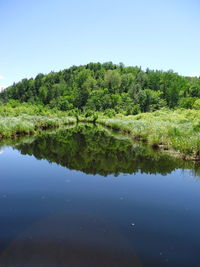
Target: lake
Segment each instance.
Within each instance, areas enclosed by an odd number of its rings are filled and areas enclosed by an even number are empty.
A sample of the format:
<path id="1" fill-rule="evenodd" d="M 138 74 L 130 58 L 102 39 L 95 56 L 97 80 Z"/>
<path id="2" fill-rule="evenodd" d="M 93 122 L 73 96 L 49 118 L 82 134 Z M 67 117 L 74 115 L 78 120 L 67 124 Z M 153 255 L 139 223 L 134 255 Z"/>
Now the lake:
<path id="1" fill-rule="evenodd" d="M 129 136 L 121 135 L 99 126 L 79 124 L 73 127 L 51 131 L 46 131 L 35 137 L 25 137 L 12 141 L 8 140 L 1 144 L 0 153 L 0 266 L 49 266 L 105 266 L 123 267 L 128 266 L 200 266 L 200 171 L 197 164 L 172 157 L 166 152 L 154 151 L 145 144 L 134 142 Z"/>

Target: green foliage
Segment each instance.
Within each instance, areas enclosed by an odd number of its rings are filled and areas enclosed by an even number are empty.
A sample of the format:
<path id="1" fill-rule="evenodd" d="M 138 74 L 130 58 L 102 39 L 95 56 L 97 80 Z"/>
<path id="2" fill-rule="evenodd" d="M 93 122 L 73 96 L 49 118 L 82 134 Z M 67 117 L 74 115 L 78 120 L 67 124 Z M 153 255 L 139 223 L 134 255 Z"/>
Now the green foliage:
<path id="1" fill-rule="evenodd" d="M 194 104 L 197 99 L 196 97 L 184 97 L 180 99 L 179 103 L 179 107 L 182 108 L 188 109 L 192 109 Z"/>
<path id="2" fill-rule="evenodd" d="M 56 108 L 63 111 L 72 110 L 73 108 L 73 104 L 70 102 L 72 102 L 70 97 L 68 96 L 60 96 L 56 99 L 51 100 L 50 104 L 49 105 L 50 108 Z"/>
<path id="3" fill-rule="evenodd" d="M 134 116 L 124 116 L 117 117 L 110 119 L 106 118 L 106 119 L 101 118 L 99 121 L 103 124 L 112 128 L 118 130 L 129 133 L 138 140 L 141 140 L 147 142 L 154 147 L 161 147 L 167 149 L 173 149 L 179 152 L 185 156 L 189 156 L 193 158 L 200 156 L 200 147 L 199 143 L 200 137 L 200 110 L 188 110 L 184 109 L 176 110 L 172 111 L 172 110 L 163 109 L 158 111 L 150 113 L 142 113 L 138 115 Z M 200 100 L 195 100 L 196 106 L 200 107 Z"/>
<path id="4" fill-rule="evenodd" d="M 113 117 L 117 114 L 116 113 L 114 109 L 107 109 L 104 113 L 104 115 L 108 117 L 109 118 Z"/>
<path id="5" fill-rule="evenodd" d="M 7 137 L 13 137 L 21 135 L 31 135 L 41 130 L 45 129 L 52 128 L 71 123 L 80 122 L 100 122 L 114 129 L 129 133 L 137 140 L 146 141 L 155 148 L 161 147 L 168 148 L 172 148 L 184 155 L 188 155 L 193 158 L 200 157 L 200 99 L 196 100 L 193 105 L 196 109 L 182 109 L 172 110 L 165 108 L 149 113 L 140 113 L 140 106 L 136 104 L 130 104 L 132 100 L 127 93 L 122 93 L 121 98 L 116 94 L 110 95 L 111 107 L 114 102 L 114 108 L 106 109 L 100 112 L 90 109 L 86 109 L 82 110 L 75 108 L 64 111 L 59 110 L 55 108 L 49 108 L 43 104 L 38 105 L 27 103 L 21 103 L 16 100 L 11 100 L 6 104 L 0 104 L 0 138 Z M 70 105 L 68 101 L 69 96 L 62 96 L 58 102 L 62 105 Z M 159 96 L 159 91 L 153 93 L 152 99 Z M 128 104 L 131 109 L 129 112 L 128 108 Z M 70 119 L 69 115 L 75 117 Z M 148 93 L 152 93 L 149 88 Z M 133 116 L 134 113 L 138 115 Z"/>
<path id="6" fill-rule="evenodd" d="M 112 132 L 99 126 L 78 124 L 76 126 L 66 130 L 61 130 L 51 133 L 43 133 L 33 139 L 32 142 L 25 142 L 17 145 L 13 144 L 13 146 L 24 154 L 33 155 L 39 159 L 46 159 L 51 162 L 55 162 L 60 165 L 72 169 L 79 170 L 86 173 L 93 174 L 98 174 L 106 176 L 113 173 L 116 177 L 120 173 L 135 173 L 139 171 L 147 173 L 156 173 L 167 174 L 177 168 L 184 168 L 182 167 L 192 168 L 193 164 L 190 162 L 185 162 L 179 159 L 171 157 L 165 153 L 157 152 L 153 151 L 149 146 L 145 146 L 142 144 L 137 144 L 131 139 Z"/>
<path id="7" fill-rule="evenodd" d="M 121 63 L 117 65 L 110 62 L 104 63 L 90 63 L 84 66 L 74 66 L 59 72 L 52 72 L 46 75 L 38 74 L 35 79 L 24 79 L 20 82 L 14 84 L 0 93 L 0 103 L 6 103 L 10 100 L 17 100 L 20 102 L 28 102 L 34 104 L 47 105 L 51 108 L 55 108 L 64 111 L 69 111 L 77 108 L 82 111 L 86 109 L 101 112 L 112 109 L 117 113 L 122 113 L 126 115 L 136 114 L 140 112 L 151 112 L 165 107 L 174 108 L 178 106 L 182 108 L 192 108 L 195 100 L 200 97 L 200 79 L 195 77 L 184 77 L 177 74 L 170 70 L 166 72 L 149 70 L 144 71 L 137 67 L 126 67 Z"/>
<path id="8" fill-rule="evenodd" d="M 119 91 L 119 89 L 121 85 L 121 77 L 118 71 L 116 70 L 108 70 L 105 74 L 105 79 L 104 77 L 105 83 L 105 87 L 108 88 L 110 93 L 118 93 Z"/>
<path id="9" fill-rule="evenodd" d="M 194 102 L 193 107 L 194 109 L 199 110 L 200 110 L 200 99 L 198 99 Z"/>
<path id="10" fill-rule="evenodd" d="M 200 85 L 199 81 L 200 79 L 199 79 L 195 77 L 194 77 L 191 82 L 190 85 L 189 89 L 189 93 L 192 97 L 196 97 L 200 98 Z"/>
<path id="11" fill-rule="evenodd" d="M 42 85 L 39 89 L 39 99 L 43 102 L 41 103 L 47 104 L 47 100 L 48 92 L 47 87 L 43 86 Z"/>
<path id="12" fill-rule="evenodd" d="M 162 99 L 162 92 L 158 91 L 154 91 L 150 89 L 146 89 L 142 91 L 140 91 L 138 92 L 137 97 L 137 101 L 138 105 L 140 105 L 142 111 L 145 112 L 154 111 L 156 110 L 164 107 L 167 106 L 166 100 L 164 99 Z"/>
<path id="13" fill-rule="evenodd" d="M 70 118 L 68 114 L 58 110 L 54 109 L 50 109 L 45 106 L 41 105 L 32 105 L 28 103 L 20 103 L 15 100 L 10 100 L 8 104 L 0 106 L 0 138 L 20 136 L 23 135 L 31 135 L 37 132 L 42 129 L 54 128 L 63 125 L 75 122 L 74 118 Z"/>

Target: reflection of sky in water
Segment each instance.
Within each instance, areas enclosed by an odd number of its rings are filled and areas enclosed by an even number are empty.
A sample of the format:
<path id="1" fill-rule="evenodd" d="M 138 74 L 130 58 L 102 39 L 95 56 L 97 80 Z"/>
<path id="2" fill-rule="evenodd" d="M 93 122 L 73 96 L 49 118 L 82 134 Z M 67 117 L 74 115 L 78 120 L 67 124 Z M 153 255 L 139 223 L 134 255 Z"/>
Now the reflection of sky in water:
<path id="1" fill-rule="evenodd" d="M 0 150 L 0 155 L 4 153 L 5 151 L 4 150 Z"/>

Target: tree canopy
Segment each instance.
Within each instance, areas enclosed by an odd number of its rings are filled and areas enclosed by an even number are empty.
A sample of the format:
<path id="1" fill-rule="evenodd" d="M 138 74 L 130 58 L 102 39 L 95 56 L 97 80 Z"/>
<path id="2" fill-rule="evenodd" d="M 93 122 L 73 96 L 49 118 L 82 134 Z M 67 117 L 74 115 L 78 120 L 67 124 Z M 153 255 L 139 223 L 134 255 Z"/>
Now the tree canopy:
<path id="1" fill-rule="evenodd" d="M 0 95 L 0 101 L 6 102 L 12 99 L 22 102 L 28 102 L 36 104 L 42 104 L 47 105 L 51 108 L 56 108 L 62 110 L 71 110 L 76 109 L 85 110 L 102 111 L 113 110 L 113 112 L 127 114 L 136 114 L 139 112 L 145 112 L 154 111 L 163 107 L 174 108 L 178 106 L 186 108 L 198 107 L 198 103 L 200 96 L 200 78 L 194 77 L 187 77 L 181 76 L 171 70 L 167 71 L 151 70 L 148 69 L 145 71 L 138 67 L 126 67 L 121 63 L 117 65 L 110 62 L 104 63 L 92 63 L 82 66 L 74 66 L 59 72 L 52 72 L 46 75 L 42 74 L 38 74 L 35 78 L 26 79 L 14 84 L 3 91 Z"/>

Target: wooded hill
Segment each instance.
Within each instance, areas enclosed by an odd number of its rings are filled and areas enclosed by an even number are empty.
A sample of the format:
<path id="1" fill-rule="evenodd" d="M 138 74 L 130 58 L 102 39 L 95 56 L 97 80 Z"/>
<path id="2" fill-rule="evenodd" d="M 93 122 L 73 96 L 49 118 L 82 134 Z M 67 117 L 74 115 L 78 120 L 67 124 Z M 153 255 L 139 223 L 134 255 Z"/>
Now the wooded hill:
<path id="1" fill-rule="evenodd" d="M 42 74 L 38 74 L 34 79 L 25 79 L 9 87 L 0 94 L 0 101 L 6 102 L 12 99 L 22 102 L 28 102 L 36 104 L 42 104 L 47 105 L 51 108 L 56 108 L 62 110 L 71 110 L 78 109 L 83 110 L 106 111 L 117 113 L 122 113 L 126 115 L 142 112 L 154 111 L 163 107 L 174 108 L 178 106 L 184 108 L 200 108 L 200 78 L 194 77 L 183 77 L 170 70 L 166 72 L 162 71 L 145 69 L 145 71 L 138 67 L 126 67 L 121 63 L 117 65 L 110 62 L 105 63 L 92 63 L 82 66 L 74 66 L 59 72 L 52 72 L 46 75 Z"/>

